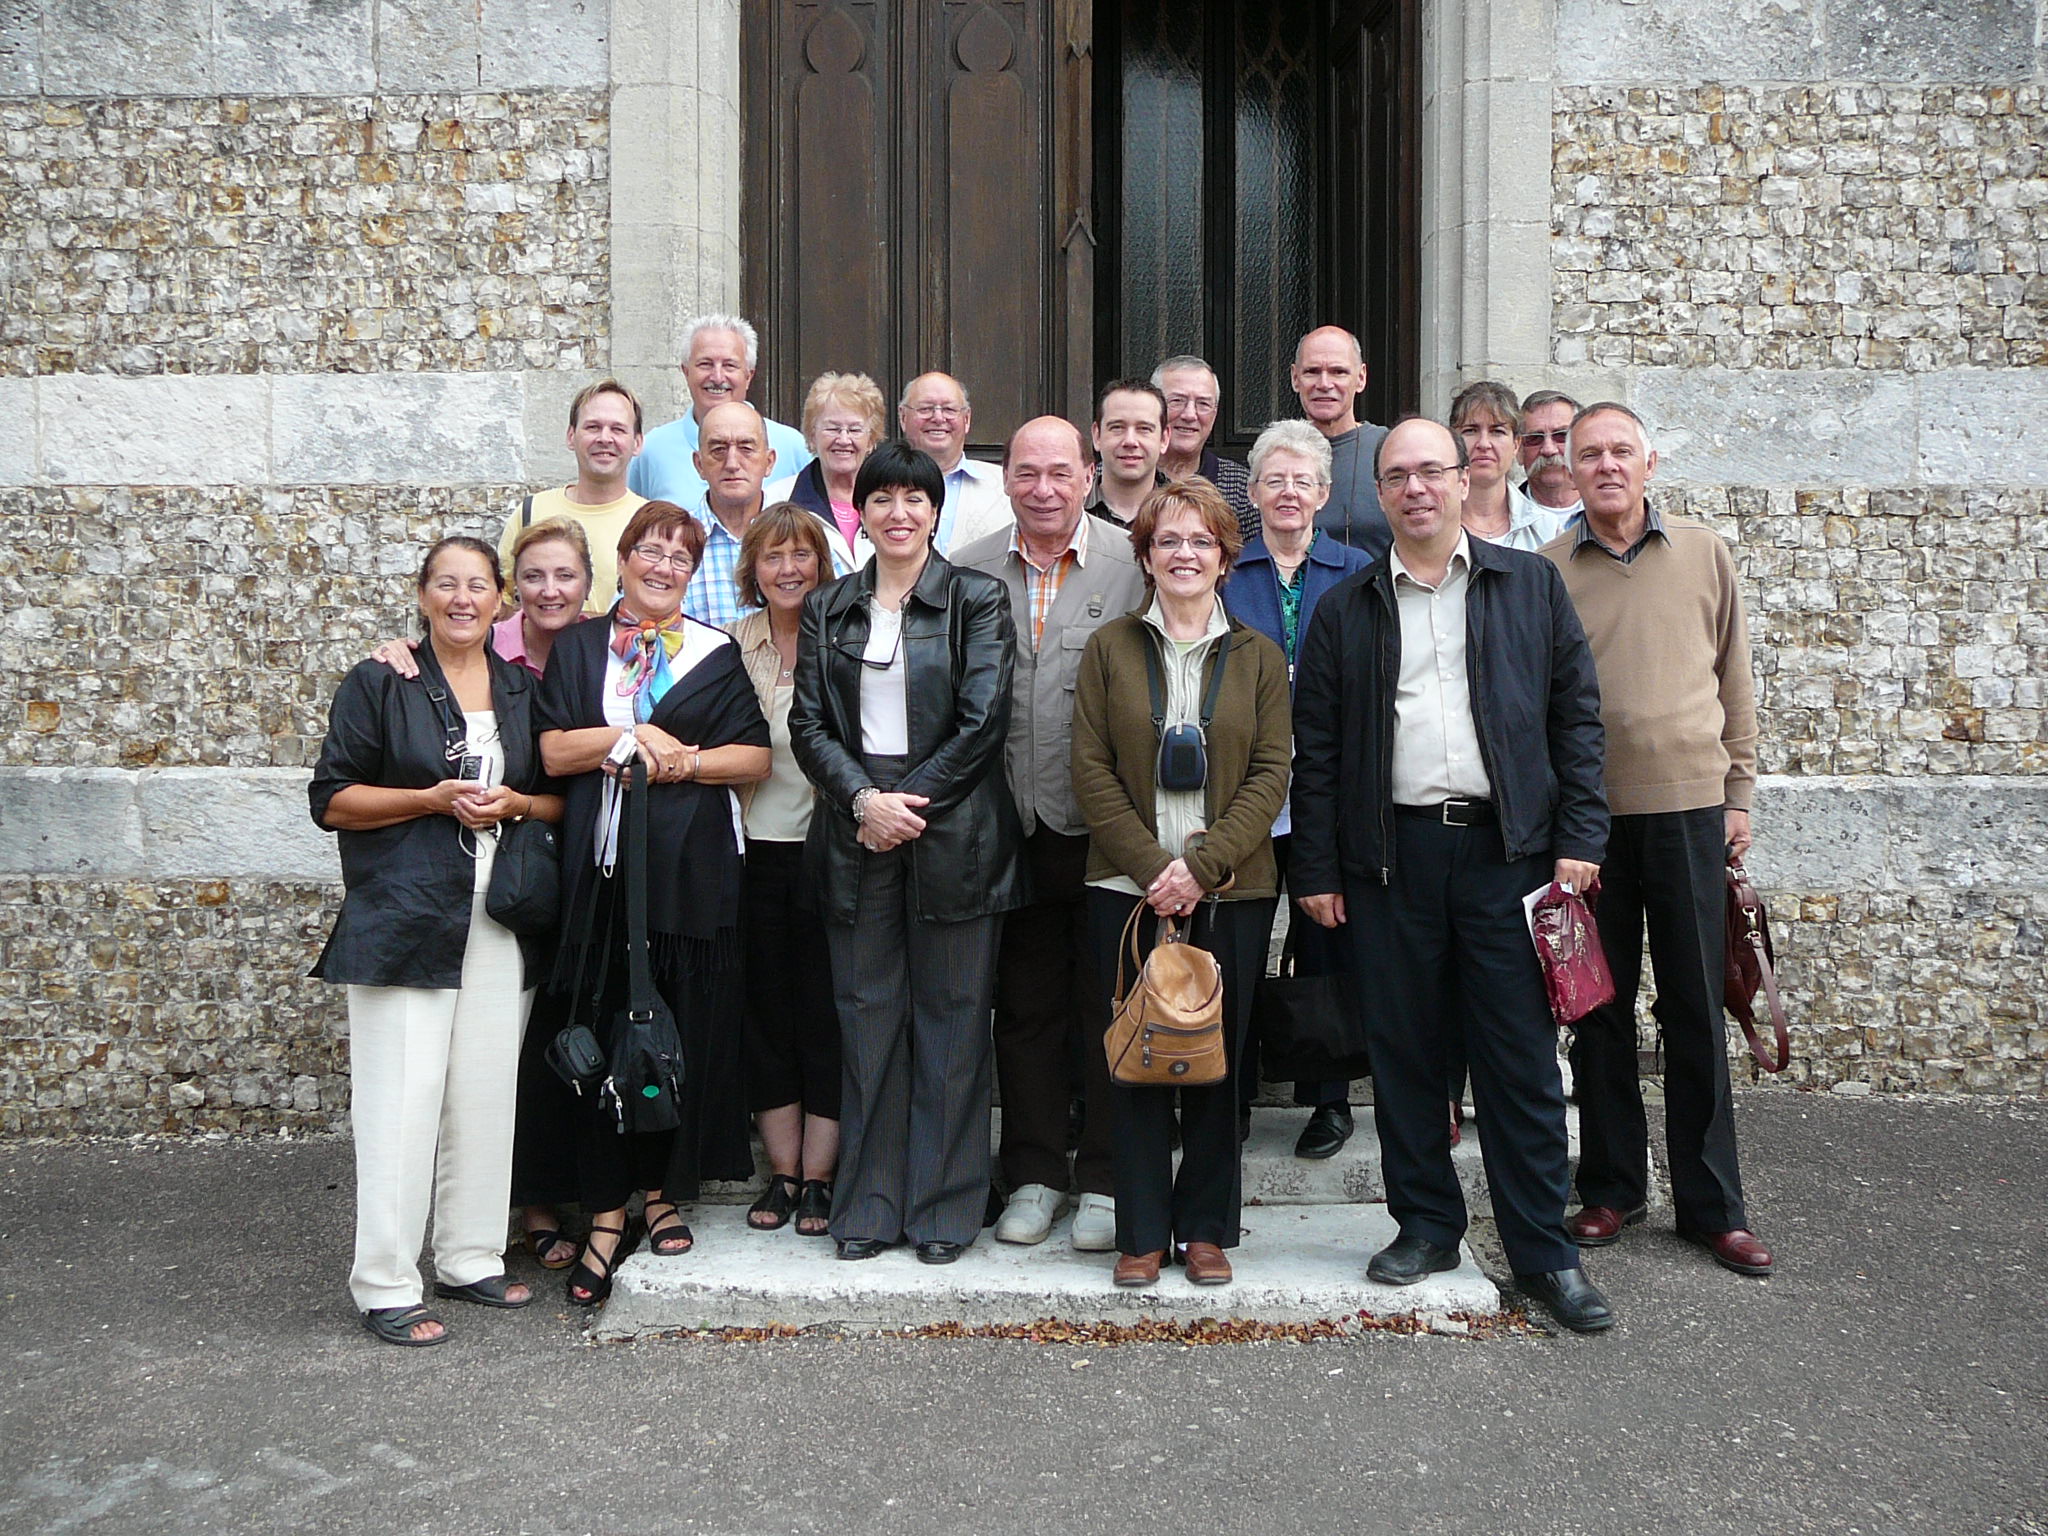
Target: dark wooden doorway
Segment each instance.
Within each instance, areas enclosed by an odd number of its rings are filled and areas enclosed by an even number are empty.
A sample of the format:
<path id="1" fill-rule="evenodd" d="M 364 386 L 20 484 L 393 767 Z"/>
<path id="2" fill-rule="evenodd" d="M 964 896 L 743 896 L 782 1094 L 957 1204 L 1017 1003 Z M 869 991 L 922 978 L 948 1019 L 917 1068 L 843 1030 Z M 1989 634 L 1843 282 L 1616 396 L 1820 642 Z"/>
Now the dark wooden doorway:
<path id="1" fill-rule="evenodd" d="M 744 0 L 744 305 L 764 339 L 755 397 L 772 415 L 794 422 L 809 380 L 827 369 L 869 372 L 892 399 L 917 371 L 942 367 L 969 385 L 975 409 L 973 450 L 991 455 L 1019 421 L 1046 410 L 1086 421 L 1096 384 L 1186 350 L 1212 359 L 1224 386 L 1220 443 L 1241 452 L 1265 420 L 1297 412 L 1285 375 L 1296 337 L 1313 323 L 1342 323 L 1364 338 L 1370 379 L 1364 414 L 1383 422 L 1419 403 L 1418 0 L 1182 0 Z"/>
<path id="2" fill-rule="evenodd" d="M 1300 414 L 1287 376 L 1297 338 L 1316 324 L 1338 323 L 1362 337 L 1370 381 L 1361 414 L 1385 422 L 1419 403 L 1419 38 L 1415 0 L 1334 0 L 1289 5 L 1237 0 L 1182 7 L 1152 0 L 1099 0 L 1097 7 L 1096 133 L 1101 207 L 1096 346 L 1099 374 L 1143 375 L 1168 354 L 1195 353 L 1212 361 L 1221 382 L 1220 443 L 1242 453 L 1266 421 Z"/>

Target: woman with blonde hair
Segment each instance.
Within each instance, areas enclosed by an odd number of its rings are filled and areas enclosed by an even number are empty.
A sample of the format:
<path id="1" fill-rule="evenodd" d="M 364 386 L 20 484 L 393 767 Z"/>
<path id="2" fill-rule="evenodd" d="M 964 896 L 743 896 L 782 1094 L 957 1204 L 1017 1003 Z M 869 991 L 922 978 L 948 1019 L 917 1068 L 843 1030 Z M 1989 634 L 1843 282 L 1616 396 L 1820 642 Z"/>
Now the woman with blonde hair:
<path id="1" fill-rule="evenodd" d="M 833 557 L 841 575 L 864 563 L 874 552 L 861 529 L 860 515 L 853 498 L 855 478 L 861 465 L 886 432 L 885 403 L 877 383 L 865 374 L 826 372 L 814 380 L 807 394 L 801 418 L 804 437 L 816 458 L 800 472 L 765 486 L 764 506 L 787 500 L 820 517 L 839 538 Z"/>

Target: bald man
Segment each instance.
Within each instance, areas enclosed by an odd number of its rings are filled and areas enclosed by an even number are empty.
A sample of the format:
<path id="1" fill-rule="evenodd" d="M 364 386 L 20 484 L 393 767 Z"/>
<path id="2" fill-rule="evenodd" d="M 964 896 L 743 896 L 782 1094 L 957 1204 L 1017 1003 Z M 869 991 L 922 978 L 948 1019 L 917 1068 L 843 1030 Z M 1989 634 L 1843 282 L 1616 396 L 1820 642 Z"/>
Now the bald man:
<path id="1" fill-rule="evenodd" d="M 1316 519 L 1316 526 L 1337 540 L 1379 558 L 1387 553 L 1391 536 L 1372 480 L 1374 455 L 1388 429 L 1361 421 L 1356 414 L 1357 400 L 1368 380 L 1358 337 L 1338 326 L 1324 326 L 1306 333 L 1299 341 L 1289 377 L 1307 419 L 1329 442 L 1332 452 L 1332 493 Z"/>
<path id="2" fill-rule="evenodd" d="M 1547 560 L 1471 538 L 1461 524 L 1468 479 L 1463 442 L 1435 421 L 1401 422 L 1381 441 L 1374 477 L 1390 523 L 1391 552 L 1321 599 L 1302 647 L 1296 687 L 1291 890 L 1303 914 L 1353 951 L 1346 981 L 1366 1023 L 1388 1207 L 1400 1234 L 1369 1261 L 1368 1279 L 1397 1287 L 1458 1266 L 1467 1220 L 1444 1111 L 1447 1039 L 1463 1042 L 1483 1131 L 1482 1148 L 1498 1233 L 1520 1288 L 1575 1332 L 1609 1328 L 1615 1314 L 1586 1276 L 1565 1219 L 1569 1174 L 1565 1106 L 1550 1007 L 1521 906 L 1523 894 L 1555 880 L 1586 891 L 1597 876 L 1610 830 L 1601 774 L 1604 740 L 1593 658 L 1561 576 Z"/>

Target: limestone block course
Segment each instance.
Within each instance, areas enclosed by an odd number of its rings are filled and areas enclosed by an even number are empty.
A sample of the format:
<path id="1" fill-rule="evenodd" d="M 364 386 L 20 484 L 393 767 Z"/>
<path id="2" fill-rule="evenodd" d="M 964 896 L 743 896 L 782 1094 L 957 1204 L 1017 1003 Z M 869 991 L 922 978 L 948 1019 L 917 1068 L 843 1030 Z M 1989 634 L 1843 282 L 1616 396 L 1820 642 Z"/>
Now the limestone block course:
<path id="1" fill-rule="evenodd" d="M 74 374 L 37 381 L 43 470 L 53 481 L 94 483 L 261 484 L 270 479 L 270 386 L 264 379 L 247 377 L 130 379 L 104 375 Z"/>
<path id="2" fill-rule="evenodd" d="M 432 484 L 519 479 L 524 470 L 523 394 L 517 379 L 504 375 L 396 374 L 343 378 L 301 375 L 283 376 L 273 381 L 276 478 L 292 484 Z"/>
<path id="3" fill-rule="evenodd" d="M 0 379 L 0 484 L 21 484 L 36 480 L 38 473 L 38 413 L 35 383 L 27 379 Z"/>
<path id="4" fill-rule="evenodd" d="M 609 355 L 609 115 L 604 92 L 563 90 L 456 94 L 0 100 L 0 187 L 0 374 L 418 373 L 604 367 Z"/>

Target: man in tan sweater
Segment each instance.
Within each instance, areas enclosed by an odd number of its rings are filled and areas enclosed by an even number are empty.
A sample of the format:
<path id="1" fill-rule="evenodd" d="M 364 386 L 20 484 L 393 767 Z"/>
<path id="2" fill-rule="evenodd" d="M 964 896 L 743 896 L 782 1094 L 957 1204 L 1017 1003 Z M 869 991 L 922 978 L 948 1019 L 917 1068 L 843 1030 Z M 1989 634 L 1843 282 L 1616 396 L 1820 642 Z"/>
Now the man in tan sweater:
<path id="1" fill-rule="evenodd" d="M 1567 1225 L 1582 1247 L 1609 1244 L 1646 1214 L 1647 1127 L 1637 1068 L 1635 1012 L 1645 917 L 1656 979 L 1655 1013 L 1664 1038 L 1667 1140 L 1677 1227 L 1735 1273 L 1768 1276 L 1773 1256 L 1748 1228 L 1739 1175 L 1722 1007 L 1725 864 L 1748 848 L 1757 736 L 1749 643 L 1733 560 L 1723 539 L 1702 524 L 1657 514 L 1644 494 L 1658 462 L 1641 420 L 1625 406 L 1602 401 L 1576 413 L 1567 452 L 1585 512 L 1542 551 L 1562 572 L 1596 659 L 1606 738 L 1605 785 L 1613 821 L 1596 914 L 1616 985 L 1616 1000 L 1581 1021 L 1571 1056 L 1581 1114 L 1580 1210 Z"/>

